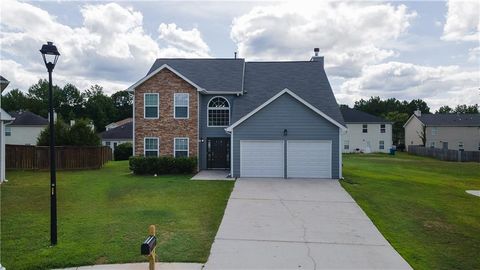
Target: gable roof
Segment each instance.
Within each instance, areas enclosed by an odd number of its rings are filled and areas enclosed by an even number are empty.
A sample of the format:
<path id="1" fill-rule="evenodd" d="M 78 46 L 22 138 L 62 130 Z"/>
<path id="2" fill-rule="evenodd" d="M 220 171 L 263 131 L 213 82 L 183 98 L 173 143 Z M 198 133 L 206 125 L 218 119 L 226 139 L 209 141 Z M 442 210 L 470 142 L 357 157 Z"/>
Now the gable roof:
<path id="1" fill-rule="evenodd" d="M 9 114 L 2 109 L 0 107 L 0 121 L 9 121 L 14 120 Z"/>
<path id="2" fill-rule="evenodd" d="M 111 126 L 117 127 L 122 125 L 133 121 L 133 118 L 129 117 L 131 118 L 127 118 L 117 121 L 118 122 L 113 122 L 107 125 L 106 127 L 113 127 Z"/>
<path id="3" fill-rule="evenodd" d="M 159 58 L 154 63 L 145 77 L 141 80 L 142 82 L 153 75 L 164 67 L 168 67 L 172 71 L 199 89 L 207 92 L 216 93 L 238 93 L 242 92 L 243 83 L 244 59 L 199 59 L 177 58 Z M 131 90 L 140 84 L 138 82 L 129 88 Z"/>
<path id="4" fill-rule="evenodd" d="M 340 128 L 344 130 L 347 128 L 333 119 L 303 99 L 288 89 L 286 88 L 278 93 L 262 104 L 241 118 L 234 123 L 232 125 L 225 129 L 226 131 L 230 132 L 237 126 L 252 116 L 263 108 L 267 106 L 275 100 L 284 94 L 288 94 L 315 112 L 323 117 L 327 120 L 335 125 Z"/>
<path id="5" fill-rule="evenodd" d="M 101 133 L 101 138 L 104 139 L 130 139 L 130 141 L 133 137 L 133 122 L 129 122 Z"/>
<path id="6" fill-rule="evenodd" d="M 391 123 L 391 122 L 387 120 L 377 116 L 358 110 L 346 107 L 340 107 L 340 110 L 344 119 L 345 123 Z"/>
<path id="7" fill-rule="evenodd" d="M 480 127 L 480 114 L 422 114 L 421 116 L 417 117 L 422 123 L 428 126 L 455 126 L 459 127 L 466 126 L 475 126 Z"/>
<path id="8" fill-rule="evenodd" d="M 23 111 L 25 112 L 13 112 L 9 114 L 16 119 L 9 124 L 11 126 L 45 126 L 49 124 L 49 122 L 47 119 L 28 111 Z"/>
<path id="9" fill-rule="evenodd" d="M 339 124 L 344 126 L 344 121 L 335 98 L 323 67 L 323 61 L 293 61 L 289 62 L 245 62 L 244 96 L 235 99 L 235 103 L 232 109 L 232 123 L 237 121 L 261 105 L 286 88 L 311 105 Z"/>

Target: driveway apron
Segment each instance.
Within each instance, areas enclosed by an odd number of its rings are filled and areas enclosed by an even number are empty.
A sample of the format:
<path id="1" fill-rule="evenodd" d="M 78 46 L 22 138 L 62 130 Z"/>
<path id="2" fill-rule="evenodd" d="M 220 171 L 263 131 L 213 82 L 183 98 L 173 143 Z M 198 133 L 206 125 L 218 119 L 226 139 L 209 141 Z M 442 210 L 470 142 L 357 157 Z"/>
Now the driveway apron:
<path id="1" fill-rule="evenodd" d="M 236 183 L 228 203 L 223 219 L 211 250 L 210 256 L 205 266 L 206 270 L 221 269 L 411 269 L 407 262 L 396 252 L 352 198 L 341 186 L 337 180 L 325 179 L 278 179 L 240 178 Z"/>

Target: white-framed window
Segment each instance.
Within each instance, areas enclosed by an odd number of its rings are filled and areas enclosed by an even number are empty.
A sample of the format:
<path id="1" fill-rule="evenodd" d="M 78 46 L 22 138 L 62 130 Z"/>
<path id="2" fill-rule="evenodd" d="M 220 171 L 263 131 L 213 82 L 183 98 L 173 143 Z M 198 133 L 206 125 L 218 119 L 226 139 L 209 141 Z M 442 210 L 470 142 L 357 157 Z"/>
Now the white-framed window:
<path id="1" fill-rule="evenodd" d="M 174 138 L 174 157 L 188 157 L 189 155 L 189 138 L 183 137 L 177 137 L 179 138 Z"/>
<path id="2" fill-rule="evenodd" d="M 435 148 L 435 143 L 433 140 L 431 143 L 430 141 L 430 146 L 431 148 Z"/>
<path id="3" fill-rule="evenodd" d="M 5 125 L 5 136 L 11 136 L 12 131 L 11 133 L 11 127 L 7 125 L 6 127 Z"/>
<path id="4" fill-rule="evenodd" d="M 385 145 L 383 140 L 380 140 L 379 143 L 379 149 L 381 150 L 385 149 Z"/>
<path id="5" fill-rule="evenodd" d="M 344 150 L 349 150 L 349 140 L 345 140 L 344 143 Z"/>
<path id="6" fill-rule="evenodd" d="M 386 133 L 386 125 L 385 124 L 381 124 L 380 127 L 380 133 Z"/>
<path id="7" fill-rule="evenodd" d="M 174 96 L 174 118 L 179 119 L 188 119 L 189 117 L 189 94 L 187 93 L 175 93 Z"/>
<path id="8" fill-rule="evenodd" d="M 115 150 L 118 144 L 119 143 L 115 142 L 113 144 L 113 149 Z"/>
<path id="9" fill-rule="evenodd" d="M 226 127 L 230 125 L 230 108 L 228 100 L 222 97 L 214 97 L 208 102 L 207 115 L 208 120 L 207 127 Z"/>
<path id="10" fill-rule="evenodd" d="M 105 145 L 110 147 L 111 143 L 110 141 L 106 141 L 105 144 Z"/>
<path id="11" fill-rule="evenodd" d="M 159 94 L 157 93 L 145 93 L 144 96 L 144 118 L 149 119 L 158 119 L 159 117 Z"/>
<path id="12" fill-rule="evenodd" d="M 368 133 L 368 125 L 367 124 L 363 124 L 362 127 L 362 133 Z"/>
<path id="13" fill-rule="evenodd" d="M 431 135 L 434 136 L 436 136 L 437 132 L 437 128 L 436 127 L 432 127 L 431 131 Z"/>
<path id="14" fill-rule="evenodd" d="M 463 141 L 459 141 L 459 142 L 458 146 L 459 150 L 464 150 L 464 146 Z"/>
<path id="15" fill-rule="evenodd" d="M 149 157 L 153 156 L 154 157 L 158 157 L 159 155 L 159 139 L 156 137 L 146 137 L 144 140 L 144 155 L 145 157 Z"/>

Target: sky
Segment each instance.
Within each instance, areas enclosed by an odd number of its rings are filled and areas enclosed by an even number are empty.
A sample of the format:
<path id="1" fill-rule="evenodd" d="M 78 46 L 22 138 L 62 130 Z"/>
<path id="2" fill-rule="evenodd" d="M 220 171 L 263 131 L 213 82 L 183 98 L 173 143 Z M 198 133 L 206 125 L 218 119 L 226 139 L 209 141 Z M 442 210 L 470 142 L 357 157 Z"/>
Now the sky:
<path id="1" fill-rule="evenodd" d="M 320 48 L 320 54 L 325 57 L 325 68 L 338 103 L 352 105 L 357 100 L 377 96 L 402 100 L 425 99 L 433 111 L 443 105 L 471 104 L 480 103 L 480 1 L 436 1 L 352 2 L 330 1 L 260 2 L 230 2 L 118 1 L 24 1 L 2 0 L 0 4 L 0 74 L 11 81 L 8 89 L 18 88 L 27 92 L 28 87 L 47 75 L 39 50 L 47 40 L 55 42 L 61 54 L 54 72 L 54 82 L 61 86 L 71 82 L 82 90 L 99 83 L 109 94 L 125 89 L 143 77 L 156 59 L 161 57 L 218 58 L 232 58 L 235 52 L 247 61 L 298 61 L 309 60 L 315 47 Z"/>

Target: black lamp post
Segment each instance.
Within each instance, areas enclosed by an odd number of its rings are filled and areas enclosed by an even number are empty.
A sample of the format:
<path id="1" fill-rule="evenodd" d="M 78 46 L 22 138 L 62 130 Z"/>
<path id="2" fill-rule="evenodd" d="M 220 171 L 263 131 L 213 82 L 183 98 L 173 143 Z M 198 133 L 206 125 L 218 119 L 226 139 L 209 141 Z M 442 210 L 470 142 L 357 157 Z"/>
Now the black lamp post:
<path id="1" fill-rule="evenodd" d="M 40 51 L 42 54 L 45 65 L 49 74 L 49 94 L 48 92 L 49 100 L 49 127 L 50 141 L 49 145 L 50 149 L 50 177 L 51 183 L 50 190 L 51 206 L 50 204 L 51 212 L 51 245 L 53 246 L 57 244 L 57 224 L 56 189 L 56 169 L 55 146 L 54 116 L 53 103 L 52 76 L 52 72 L 60 55 L 55 45 L 53 45 L 53 42 L 46 42 L 48 43 L 43 45 Z"/>

